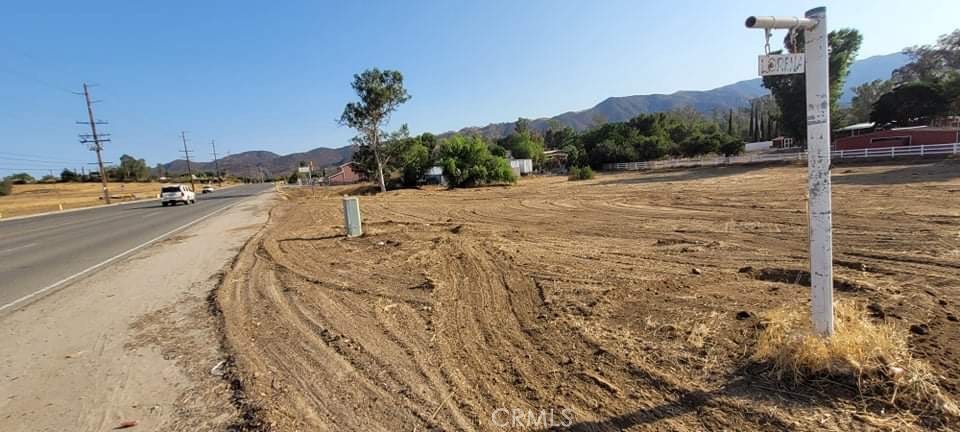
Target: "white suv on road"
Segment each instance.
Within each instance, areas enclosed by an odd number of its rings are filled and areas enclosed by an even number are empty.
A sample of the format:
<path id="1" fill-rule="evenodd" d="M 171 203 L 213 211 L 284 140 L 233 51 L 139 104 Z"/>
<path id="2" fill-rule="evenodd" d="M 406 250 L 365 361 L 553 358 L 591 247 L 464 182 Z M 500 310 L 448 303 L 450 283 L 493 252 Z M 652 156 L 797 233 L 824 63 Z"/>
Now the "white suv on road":
<path id="1" fill-rule="evenodd" d="M 161 191 L 161 202 L 162 206 L 175 205 L 181 202 L 185 204 L 195 203 L 196 199 L 195 192 L 191 191 L 187 186 L 177 184 L 177 185 L 164 186 Z"/>

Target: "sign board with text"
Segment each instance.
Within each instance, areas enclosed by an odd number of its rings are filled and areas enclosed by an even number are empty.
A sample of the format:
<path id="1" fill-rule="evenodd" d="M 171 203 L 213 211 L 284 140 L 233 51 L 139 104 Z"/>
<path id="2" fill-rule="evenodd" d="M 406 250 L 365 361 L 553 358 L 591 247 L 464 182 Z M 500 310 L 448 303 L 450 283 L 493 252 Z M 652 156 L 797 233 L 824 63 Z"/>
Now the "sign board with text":
<path id="1" fill-rule="evenodd" d="M 803 73 L 805 70 L 805 58 L 802 52 L 797 54 L 781 54 L 761 55 L 758 60 L 759 68 L 759 76 L 765 76 L 782 75 Z"/>
<path id="2" fill-rule="evenodd" d="M 302 166 L 298 168 L 298 172 L 301 173 L 310 173 L 310 167 L 306 166 Z"/>

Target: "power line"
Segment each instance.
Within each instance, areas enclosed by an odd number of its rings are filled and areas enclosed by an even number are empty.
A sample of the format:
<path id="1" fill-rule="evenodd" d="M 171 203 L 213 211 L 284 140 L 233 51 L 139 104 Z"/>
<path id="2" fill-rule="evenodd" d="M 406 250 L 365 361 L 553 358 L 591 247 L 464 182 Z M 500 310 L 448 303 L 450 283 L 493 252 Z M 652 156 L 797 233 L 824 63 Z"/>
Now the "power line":
<path id="1" fill-rule="evenodd" d="M 43 167 L 14 167 L 0 166 L 0 170 L 11 171 L 45 171 L 54 168 L 49 166 Z M 66 168 L 65 166 L 60 168 Z"/>
<path id="2" fill-rule="evenodd" d="M 54 159 L 50 158 L 45 155 L 28 154 L 0 151 L 0 158 L 4 157 L 1 155 L 7 155 L 16 157 L 33 158 L 51 161 L 59 161 L 75 163 L 85 163 L 79 160 L 65 159 Z"/>
<path id="3" fill-rule="evenodd" d="M 8 157 L 0 155 L 0 161 L 27 162 L 45 164 L 59 165 L 64 164 L 69 164 L 84 163 L 79 161 L 70 161 L 51 159 L 40 159 L 26 158 Z"/>
<path id="4" fill-rule="evenodd" d="M 2 68 L 14 74 L 40 85 L 51 89 L 70 94 L 74 94 L 73 90 L 57 85 L 53 84 L 45 80 L 38 78 L 36 74 L 28 74 L 12 68 L 7 64 L 2 66 Z M 4 43 L 0 45 L 8 50 L 8 52 L 14 52 L 20 56 L 28 59 L 33 63 L 38 65 L 42 62 L 31 54 L 16 47 L 11 43 Z M 63 68 L 51 67 L 48 65 L 41 69 L 48 70 L 54 69 L 59 70 L 63 70 Z"/>
<path id="5" fill-rule="evenodd" d="M 31 75 L 13 69 L 6 65 L 0 65 L 0 69 L 4 70 L 9 73 L 15 75 L 39 85 L 51 89 L 56 90 L 59 92 L 63 92 L 72 94 L 72 91 L 62 87 L 55 85 Z"/>

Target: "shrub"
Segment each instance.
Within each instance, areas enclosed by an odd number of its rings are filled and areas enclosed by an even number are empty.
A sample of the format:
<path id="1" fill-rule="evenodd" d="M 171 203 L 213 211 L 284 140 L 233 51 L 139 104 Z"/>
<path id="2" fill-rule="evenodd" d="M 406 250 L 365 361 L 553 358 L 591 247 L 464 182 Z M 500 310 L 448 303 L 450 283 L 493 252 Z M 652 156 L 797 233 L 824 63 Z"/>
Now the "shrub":
<path id="1" fill-rule="evenodd" d="M 17 173 L 6 177 L 5 180 L 10 182 L 14 184 L 28 184 L 33 183 L 36 181 L 34 177 L 27 173 Z"/>
<path id="2" fill-rule="evenodd" d="M 874 323 L 864 316 L 855 303 L 839 301 L 835 305 L 835 333 L 827 339 L 814 334 L 809 314 L 791 307 L 774 311 L 762 316 L 763 330 L 759 337 L 753 359 L 768 364 L 778 379 L 787 379 L 795 383 L 831 378 L 845 380 L 858 388 L 861 396 L 866 399 L 882 399 L 886 403 L 924 415 L 943 417 L 957 417 L 960 413 L 955 403 L 942 393 L 937 384 L 936 374 L 928 364 L 911 356 L 903 329 L 888 323 Z"/>
<path id="3" fill-rule="evenodd" d="M 726 156 L 734 156 L 743 153 L 745 149 L 745 143 L 741 139 L 728 135 L 723 138 L 723 143 L 720 145 L 719 150 L 720 153 Z"/>
<path id="4" fill-rule="evenodd" d="M 9 195 L 12 193 L 12 182 L 8 179 L 3 179 L 0 183 L 0 196 L 4 196 Z"/>
<path id="5" fill-rule="evenodd" d="M 569 180 L 576 181 L 582 180 L 586 180 L 594 178 L 594 172 L 588 165 L 583 167 L 573 167 L 570 171 Z"/>

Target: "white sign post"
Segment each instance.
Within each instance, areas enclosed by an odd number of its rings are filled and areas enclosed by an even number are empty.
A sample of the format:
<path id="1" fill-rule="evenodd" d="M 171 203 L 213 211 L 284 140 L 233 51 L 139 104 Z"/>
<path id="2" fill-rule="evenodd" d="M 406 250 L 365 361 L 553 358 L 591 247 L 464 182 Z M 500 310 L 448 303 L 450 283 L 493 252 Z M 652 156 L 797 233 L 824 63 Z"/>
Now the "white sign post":
<path id="1" fill-rule="evenodd" d="M 811 294 L 812 317 L 814 328 L 819 335 L 830 336 L 834 331 L 832 260 L 832 229 L 830 159 L 830 140 L 829 119 L 830 115 L 828 44 L 828 37 L 825 6 L 806 11 L 805 18 L 760 16 L 750 17 L 745 21 L 748 28 L 776 29 L 804 29 L 805 47 L 803 57 L 806 91 L 808 172 Z M 778 64 L 769 69 L 779 73 L 769 73 L 775 75 L 790 72 L 780 72 L 789 68 L 789 62 L 785 61 L 782 66 Z M 763 76 L 764 67 L 761 62 L 760 69 Z"/>

